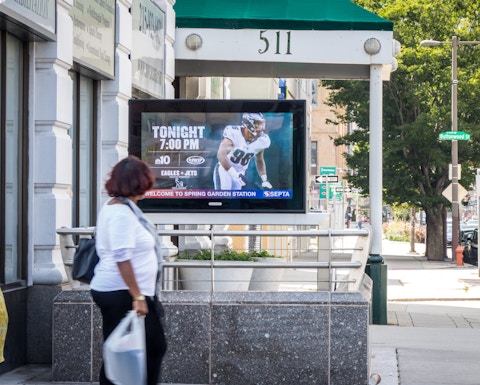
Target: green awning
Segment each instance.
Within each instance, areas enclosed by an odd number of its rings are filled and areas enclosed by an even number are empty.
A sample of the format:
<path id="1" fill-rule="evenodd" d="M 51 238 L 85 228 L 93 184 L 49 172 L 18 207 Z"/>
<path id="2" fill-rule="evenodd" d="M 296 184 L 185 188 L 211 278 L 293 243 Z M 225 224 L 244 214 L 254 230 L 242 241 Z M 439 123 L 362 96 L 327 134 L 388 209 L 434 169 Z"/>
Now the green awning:
<path id="1" fill-rule="evenodd" d="M 176 13 L 176 27 L 181 28 L 245 29 L 271 29 L 294 30 L 362 30 L 393 31 L 393 23 L 374 14 L 362 8 L 348 0 L 177 0 L 174 9 Z"/>

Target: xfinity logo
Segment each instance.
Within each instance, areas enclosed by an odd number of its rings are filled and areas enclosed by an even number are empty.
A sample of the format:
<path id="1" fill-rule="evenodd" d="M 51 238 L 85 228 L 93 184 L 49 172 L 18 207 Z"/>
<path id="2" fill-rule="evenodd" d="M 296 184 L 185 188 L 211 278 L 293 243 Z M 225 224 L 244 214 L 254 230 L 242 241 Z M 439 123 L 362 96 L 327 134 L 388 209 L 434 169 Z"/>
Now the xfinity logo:
<path id="1" fill-rule="evenodd" d="M 191 165 L 199 165 L 204 163 L 206 159 L 200 156 L 191 156 L 186 159 L 186 162 Z"/>

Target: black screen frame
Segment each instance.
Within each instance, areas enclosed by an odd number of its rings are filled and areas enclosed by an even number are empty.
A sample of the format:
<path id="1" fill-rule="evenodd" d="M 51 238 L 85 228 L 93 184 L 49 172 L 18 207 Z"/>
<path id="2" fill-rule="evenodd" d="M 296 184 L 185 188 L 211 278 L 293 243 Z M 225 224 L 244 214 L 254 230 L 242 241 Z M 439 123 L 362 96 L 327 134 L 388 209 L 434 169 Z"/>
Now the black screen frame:
<path id="1" fill-rule="evenodd" d="M 139 201 L 139 206 L 144 212 L 157 213 L 175 212 L 184 213 L 306 213 L 306 102 L 302 100 L 213 100 L 179 99 L 162 100 L 156 99 L 130 99 L 129 104 L 129 141 L 128 150 L 129 154 L 141 158 L 141 124 L 142 113 L 196 113 L 233 113 L 252 112 L 275 113 L 291 113 L 293 125 L 292 142 L 292 185 L 293 197 L 289 199 L 251 199 L 247 198 L 175 199 L 150 198 Z"/>

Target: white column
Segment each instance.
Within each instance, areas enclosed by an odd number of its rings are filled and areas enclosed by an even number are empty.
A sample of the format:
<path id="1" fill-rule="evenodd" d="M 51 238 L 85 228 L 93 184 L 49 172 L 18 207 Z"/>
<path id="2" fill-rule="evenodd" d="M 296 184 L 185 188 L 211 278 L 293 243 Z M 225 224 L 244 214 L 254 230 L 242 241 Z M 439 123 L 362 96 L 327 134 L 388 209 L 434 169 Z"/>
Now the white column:
<path id="1" fill-rule="evenodd" d="M 62 226 L 71 226 L 72 143 L 68 132 L 72 123 L 72 80 L 68 73 L 72 65 L 73 24 L 69 13 L 72 3 L 68 1 L 57 1 L 57 41 L 32 43 L 30 51 L 33 57 L 30 82 L 31 92 L 30 104 L 31 108 L 30 119 L 33 123 L 32 148 L 30 168 L 34 194 L 31 206 L 31 217 L 33 244 L 33 259 L 32 278 L 33 284 L 58 284 L 67 281 L 55 230 Z"/>
<path id="2" fill-rule="evenodd" d="M 173 86 L 173 82 L 175 78 L 175 51 L 173 46 L 175 39 L 175 13 L 173 7 L 175 0 L 157 0 L 162 6 L 165 10 L 166 25 L 165 34 L 165 99 L 174 99 L 175 90 Z"/>
<path id="3" fill-rule="evenodd" d="M 131 0 L 120 0 L 116 2 L 116 24 L 115 41 L 116 45 L 115 54 L 115 78 L 111 80 L 102 81 L 101 94 L 101 102 L 99 108 L 99 112 L 100 122 L 99 127 L 101 139 L 101 146 L 100 161 L 101 169 L 99 173 L 99 187 L 103 190 L 103 186 L 112 167 L 120 160 L 128 156 L 128 102 L 131 97 L 132 71 L 131 62 L 129 56 L 131 52 L 132 42 L 132 18 L 129 10 L 131 6 Z M 103 199 L 98 203 L 101 206 Z"/>
<path id="4" fill-rule="evenodd" d="M 370 218 L 372 230 L 371 255 L 381 255 L 382 251 L 382 194 L 383 146 L 383 135 L 382 118 L 383 102 L 382 65 L 371 65 L 370 70 L 370 143 L 369 170 L 370 209 Z"/>

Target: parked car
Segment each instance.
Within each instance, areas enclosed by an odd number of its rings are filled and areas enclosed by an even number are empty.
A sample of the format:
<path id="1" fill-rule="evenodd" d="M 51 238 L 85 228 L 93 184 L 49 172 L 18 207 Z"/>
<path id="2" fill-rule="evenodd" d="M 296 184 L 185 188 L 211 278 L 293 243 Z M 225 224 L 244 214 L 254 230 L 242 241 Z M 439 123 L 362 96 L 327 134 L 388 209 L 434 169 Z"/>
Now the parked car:
<path id="1" fill-rule="evenodd" d="M 478 225 L 478 218 L 474 217 L 471 218 L 473 219 L 469 219 L 469 220 L 464 222 L 465 224 L 477 227 Z"/>
<path id="2" fill-rule="evenodd" d="M 452 222 L 451 220 L 447 220 L 446 227 L 446 235 L 447 247 L 451 247 L 452 243 Z"/>
<path id="3" fill-rule="evenodd" d="M 467 235 L 467 240 L 463 249 L 463 258 L 465 263 L 468 263 L 473 265 L 478 266 L 478 229 L 476 229 L 469 235 Z"/>
<path id="4" fill-rule="evenodd" d="M 465 223 L 459 223 L 459 241 L 460 245 L 465 245 L 467 241 L 469 236 L 471 236 L 473 232 L 478 226 L 478 222 L 474 223 L 469 222 Z M 447 219 L 446 226 L 446 233 L 447 247 L 451 247 L 452 243 L 452 221 Z"/>
<path id="5" fill-rule="evenodd" d="M 465 223 L 460 223 L 459 228 L 460 226 L 460 231 L 468 231 L 468 230 L 472 231 L 477 228 L 478 228 L 478 221 L 469 221 Z"/>

